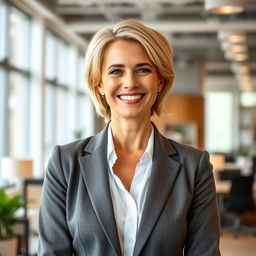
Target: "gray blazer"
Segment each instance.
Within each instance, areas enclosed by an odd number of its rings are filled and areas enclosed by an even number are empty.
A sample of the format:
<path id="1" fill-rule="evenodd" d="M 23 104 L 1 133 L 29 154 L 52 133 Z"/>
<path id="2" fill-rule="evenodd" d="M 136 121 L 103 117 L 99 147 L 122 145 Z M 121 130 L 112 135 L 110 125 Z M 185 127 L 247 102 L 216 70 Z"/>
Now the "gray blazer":
<path id="1" fill-rule="evenodd" d="M 107 151 L 107 125 L 103 131 L 93 137 L 78 141 L 62 146 L 56 146 L 48 165 L 44 186 L 39 221 L 39 256 L 51 256 L 56 255 L 67 256 L 71 255 L 84 256 L 122 256 L 121 252 L 110 193 L 108 174 Z M 213 175 L 208 153 L 186 146 L 177 143 L 162 136 L 154 125 L 154 149 L 152 173 L 150 179 L 145 204 L 134 250 L 133 256 L 179 256 L 183 255 L 198 256 L 219 256 L 219 221 Z"/>

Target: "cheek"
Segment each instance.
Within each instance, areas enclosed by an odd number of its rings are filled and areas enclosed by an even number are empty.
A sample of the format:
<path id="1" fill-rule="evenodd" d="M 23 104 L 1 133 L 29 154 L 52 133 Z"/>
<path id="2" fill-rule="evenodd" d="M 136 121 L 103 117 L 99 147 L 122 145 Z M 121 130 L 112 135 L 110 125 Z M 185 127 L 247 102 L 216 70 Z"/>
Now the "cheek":
<path id="1" fill-rule="evenodd" d="M 149 90 L 150 90 L 152 94 L 156 94 L 156 96 L 159 88 L 159 86 L 158 81 L 156 79 L 152 79 L 148 81 L 148 83 L 150 86 L 149 85 Z"/>
<path id="2" fill-rule="evenodd" d="M 113 93 L 113 92 L 115 89 L 115 83 L 116 85 L 115 81 L 112 80 L 114 79 L 104 79 L 106 80 L 102 81 L 102 86 L 104 90 L 105 94 L 109 94 Z"/>
<path id="3" fill-rule="evenodd" d="M 106 84 L 105 85 L 104 89 L 107 103 L 109 104 L 117 99 L 115 97 L 118 87 L 116 85 L 116 83 L 112 81 L 110 83 L 110 81 Z"/>

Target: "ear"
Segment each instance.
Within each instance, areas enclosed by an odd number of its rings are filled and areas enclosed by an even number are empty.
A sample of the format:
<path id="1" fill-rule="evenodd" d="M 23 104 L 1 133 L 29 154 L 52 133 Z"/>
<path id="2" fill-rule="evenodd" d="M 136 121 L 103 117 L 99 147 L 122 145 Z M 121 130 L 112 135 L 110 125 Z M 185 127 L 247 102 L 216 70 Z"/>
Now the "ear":
<path id="1" fill-rule="evenodd" d="M 158 79 L 158 86 L 157 91 L 160 92 L 161 92 L 164 86 L 164 78 L 160 77 Z"/>
<path id="2" fill-rule="evenodd" d="M 103 95 L 104 95 L 104 91 L 103 86 L 101 81 L 99 84 L 98 82 L 98 85 L 96 87 L 100 94 Z"/>

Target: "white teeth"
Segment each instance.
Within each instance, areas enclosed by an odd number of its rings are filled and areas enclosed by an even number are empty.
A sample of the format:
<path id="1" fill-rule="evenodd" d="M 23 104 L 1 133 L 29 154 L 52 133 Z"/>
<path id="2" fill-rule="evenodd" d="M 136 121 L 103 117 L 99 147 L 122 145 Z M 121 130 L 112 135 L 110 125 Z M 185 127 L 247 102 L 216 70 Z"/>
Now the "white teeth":
<path id="1" fill-rule="evenodd" d="M 143 96 L 141 95 L 124 95 L 120 96 L 120 99 L 125 100 L 136 100 L 141 98 Z"/>

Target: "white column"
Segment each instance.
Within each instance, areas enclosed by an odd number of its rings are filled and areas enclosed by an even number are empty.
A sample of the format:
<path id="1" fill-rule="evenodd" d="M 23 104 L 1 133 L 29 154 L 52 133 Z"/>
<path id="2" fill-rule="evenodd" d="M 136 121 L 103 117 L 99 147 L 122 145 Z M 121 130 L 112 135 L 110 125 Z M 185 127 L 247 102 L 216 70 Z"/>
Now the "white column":
<path id="1" fill-rule="evenodd" d="M 0 72 L 0 81 L 2 84 L 2 86 L 0 86 L 0 125 L 1 123 L 0 132 L 0 139 L 1 143 L 0 148 L 0 158 L 3 156 L 8 155 L 8 130 L 9 132 L 8 125 L 8 81 L 7 72 L 1 71 Z M 0 3 L 0 36 L 2 43 L 0 43 L 0 60 L 2 61 L 6 58 L 8 50 L 8 42 L 7 38 L 8 30 L 8 9 L 4 3 Z M 0 167 L 0 173 L 1 171 L 1 165 Z"/>
<path id="2" fill-rule="evenodd" d="M 69 125 L 69 135 L 68 139 L 71 140 L 69 141 L 74 140 L 74 132 L 76 129 L 76 113 L 77 109 L 76 108 L 77 100 L 77 96 L 76 91 L 78 87 L 78 76 L 77 78 L 78 71 L 77 73 L 78 67 L 78 50 L 76 46 L 71 45 L 69 60 L 70 62 L 69 81 L 68 81 L 70 88 L 69 98 L 69 102 L 70 104 L 68 109 L 69 113 L 68 112 L 70 119 L 66 121 L 69 122 L 65 125 Z"/>
<path id="3" fill-rule="evenodd" d="M 32 74 L 31 85 L 31 106 L 33 106 L 31 109 L 31 140 L 30 142 L 31 154 L 34 160 L 34 171 L 33 173 L 34 177 L 42 177 L 44 173 L 44 140 L 45 142 L 44 121 L 45 117 L 44 112 L 44 100 L 45 96 L 44 83 L 45 50 L 45 27 L 44 20 L 40 18 L 33 19 L 31 34 L 32 32 L 31 50 L 32 48 L 31 61 L 31 70 Z"/>

